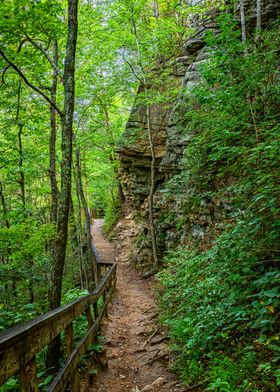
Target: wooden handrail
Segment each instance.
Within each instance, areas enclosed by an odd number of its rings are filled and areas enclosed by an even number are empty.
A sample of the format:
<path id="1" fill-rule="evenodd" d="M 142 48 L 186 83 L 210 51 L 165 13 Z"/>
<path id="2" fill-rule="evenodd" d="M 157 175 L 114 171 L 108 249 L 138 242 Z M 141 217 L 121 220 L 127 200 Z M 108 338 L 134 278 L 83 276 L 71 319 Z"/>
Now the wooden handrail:
<path id="1" fill-rule="evenodd" d="M 49 390 L 58 392 L 64 390 L 70 381 L 73 391 L 79 390 L 77 386 L 79 382 L 77 367 L 80 358 L 86 351 L 88 347 L 93 341 L 99 330 L 100 323 L 106 310 L 116 284 L 116 264 L 112 263 L 104 263 L 98 262 L 98 268 L 105 273 L 95 290 L 90 294 L 77 299 L 64 306 L 48 312 L 30 321 L 0 333 L 0 385 L 16 374 L 20 374 L 21 385 L 22 391 L 37 391 L 35 355 L 54 340 L 63 330 L 65 334 L 66 345 L 68 357 L 63 367 L 58 374 L 51 385 Z M 88 323 L 88 331 L 75 349 L 74 344 L 73 321 L 84 313 L 86 314 Z M 98 309 L 97 302 L 102 296 L 103 300 L 103 305 L 101 309 Z M 93 306 L 93 314 L 90 307 Z"/>

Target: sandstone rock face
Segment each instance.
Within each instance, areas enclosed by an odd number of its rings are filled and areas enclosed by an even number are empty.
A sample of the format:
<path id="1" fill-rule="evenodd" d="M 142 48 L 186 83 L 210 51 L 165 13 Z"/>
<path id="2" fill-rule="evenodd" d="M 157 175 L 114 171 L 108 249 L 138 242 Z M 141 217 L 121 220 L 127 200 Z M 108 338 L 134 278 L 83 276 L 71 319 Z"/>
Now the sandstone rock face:
<path id="1" fill-rule="evenodd" d="M 197 200 L 195 209 L 188 210 L 188 200 L 196 197 L 194 189 L 180 188 L 180 184 L 176 183 L 176 188 L 168 195 L 165 191 L 165 184 L 176 176 L 181 170 L 184 163 L 183 152 L 194 135 L 194 130 L 189 129 L 185 117 L 186 113 L 193 107 L 184 94 L 186 90 L 190 91 L 196 85 L 200 78 L 199 69 L 200 65 L 207 61 L 209 54 L 205 41 L 206 32 L 210 29 L 218 35 L 218 29 L 215 20 L 214 11 L 207 20 L 205 27 L 198 26 L 197 34 L 186 42 L 179 57 L 165 66 L 168 76 L 167 82 L 159 88 L 162 92 L 166 92 L 171 87 L 177 86 L 179 92 L 176 99 L 171 99 L 169 103 L 152 105 L 151 109 L 152 127 L 156 157 L 156 185 L 157 189 L 154 199 L 154 211 L 157 229 L 158 246 L 162 252 L 169 248 L 194 241 L 201 244 L 201 248 L 206 248 L 216 235 L 220 233 L 227 219 L 227 215 L 231 208 L 227 203 L 227 194 L 217 200 L 207 199 Z M 149 264 L 151 260 L 151 245 L 149 237 L 148 200 L 150 185 L 150 170 L 151 156 L 148 139 L 145 107 L 138 103 L 136 98 L 121 144 L 118 149 L 120 164 L 120 175 L 125 197 L 137 213 L 139 225 L 135 249 L 132 255 L 132 260 L 138 264 Z M 270 20 L 280 14 L 280 1 L 267 0 L 262 2 L 262 22 L 265 26 Z M 256 20 L 255 0 L 246 1 L 247 25 L 254 27 Z M 143 93 L 140 87 L 138 94 Z M 238 8 L 235 13 L 238 17 Z"/>
<path id="2" fill-rule="evenodd" d="M 122 139 L 122 143 L 117 150 L 121 164 L 120 171 L 123 189 L 127 199 L 131 201 L 134 206 L 138 208 L 142 204 L 149 194 L 150 180 L 150 171 L 151 155 L 149 143 L 146 116 L 146 107 L 141 102 L 135 104 L 132 110 L 124 133 Z M 165 153 L 165 147 L 167 134 L 166 132 L 170 115 L 173 105 L 164 103 L 165 104 L 155 104 L 151 105 L 151 124 L 155 148 L 156 164 L 157 169 L 158 169 Z M 166 81 L 166 85 L 157 87 L 164 93 L 172 86 L 178 86 L 180 82 L 180 78 L 173 74 L 173 69 L 172 64 L 168 66 L 168 75 Z M 157 170 L 156 177 L 156 182 L 157 186 L 163 182 L 165 178 L 164 174 Z M 141 86 L 138 91 L 139 96 L 144 93 Z"/>

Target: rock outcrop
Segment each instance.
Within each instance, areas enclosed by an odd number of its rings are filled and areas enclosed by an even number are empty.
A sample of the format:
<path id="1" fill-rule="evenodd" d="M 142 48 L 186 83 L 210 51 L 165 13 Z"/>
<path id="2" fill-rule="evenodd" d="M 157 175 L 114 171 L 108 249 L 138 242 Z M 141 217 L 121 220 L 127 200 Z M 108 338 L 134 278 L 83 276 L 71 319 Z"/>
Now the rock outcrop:
<path id="1" fill-rule="evenodd" d="M 189 129 L 184 115 L 193 107 L 186 97 L 184 91 L 191 91 L 200 79 L 199 68 L 207 59 L 209 54 L 205 39 L 205 35 L 210 29 L 218 35 L 218 28 L 215 22 L 215 10 L 203 22 L 197 21 L 197 31 L 192 38 L 188 39 L 178 57 L 164 66 L 168 81 L 160 88 L 165 92 L 172 86 L 177 86 L 179 91 L 176 99 L 172 99 L 166 104 L 159 104 L 151 106 L 152 126 L 156 157 L 156 192 L 154 200 L 154 210 L 156 221 L 158 245 L 162 252 L 171 247 L 193 241 L 200 243 L 201 248 L 206 248 L 223 227 L 231 207 L 227 202 L 227 194 L 223 195 L 220 199 L 214 198 L 196 199 L 195 206 L 188 210 L 188 199 L 196 197 L 194 189 L 182 188 L 177 184 L 175 189 L 169 195 L 165 188 L 166 183 L 174 178 L 181 171 L 184 160 L 184 150 L 193 136 L 194 130 Z M 120 146 L 117 150 L 120 162 L 120 175 L 125 197 L 136 212 L 139 226 L 135 249 L 132 255 L 132 261 L 141 264 L 149 264 L 151 260 L 151 245 L 149 237 L 148 210 L 148 200 L 150 185 L 150 169 L 151 155 L 149 146 L 145 110 L 143 105 L 136 103 L 133 108 Z M 266 1 L 262 8 L 262 23 L 265 25 L 280 12 L 280 1 Z M 248 17 L 248 26 L 255 27 L 256 17 L 255 2 L 248 0 L 245 5 Z"/>

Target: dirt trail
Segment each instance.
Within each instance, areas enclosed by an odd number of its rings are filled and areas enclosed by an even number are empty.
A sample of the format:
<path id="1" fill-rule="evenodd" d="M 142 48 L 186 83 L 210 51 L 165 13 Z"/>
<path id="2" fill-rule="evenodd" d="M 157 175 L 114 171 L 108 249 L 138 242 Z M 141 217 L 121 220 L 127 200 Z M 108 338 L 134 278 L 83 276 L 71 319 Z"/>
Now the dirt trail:
<path id="1" fill-rule="evenodd" d="M 103 220 L 95 220 L 92 229 L 92 233 L 96 247 L 102 261 L 108 261 L 114 258 L 118 261 L 117 280 L 117 292 L 109 308 L 109 317 L 103 321 L 102 333 L 106 338 L 106 348 L 101 361 L 102 365 L 98 371 L 98 375 L 92 385 L 88 382 L 85 390 L 101 392 L 134 392 L 157 391 L 168 392 L 182 391 L 180 384 L 176 378 L 168 368 L 168 357 L 164 333 L 156 325 L 156 310 L 153 289 L 153 279 L 146 280 L 142 279 L 140 273 L 130 266 L 127 254 L 133 234 L 133 220 L 126 218 L 117 225 L 117 237 L 116 246 L 105 238 L 102 232 Z"/>

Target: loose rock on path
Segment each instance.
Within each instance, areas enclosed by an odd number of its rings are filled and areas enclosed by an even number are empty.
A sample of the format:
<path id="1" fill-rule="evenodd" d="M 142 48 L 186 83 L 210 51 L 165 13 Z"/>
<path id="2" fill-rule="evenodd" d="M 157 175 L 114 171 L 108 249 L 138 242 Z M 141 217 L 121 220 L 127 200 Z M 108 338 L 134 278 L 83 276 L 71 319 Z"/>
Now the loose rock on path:
<path id="1" fill-rule="evenodd" d="M 153 278 L 146 280 L 142 279 L 140 273 L 130 266 L 128 258 L 131 243 L 134 233 L 134 221 L 128 217 L 119 222 L 116 229 L 117 241 L 111 243 L 103 236 L 102 227 L 104 222 L 100 219 L 94 220 L 92 231 L 95 245 L 102 261 L 111 261 L 115 258 L 118 264 L 117 275 L 117 291 L 109 307 L 109 317 L 103 321 L 101 334 L 105 337 L 106 346 L 100 362 L 103 366 L 99 367 L 97 376 L 93 383 L 87 382 L 83 391 L 112 392 L 178 392 L 183 390 L 180 384 L 168 367 L 168 353 L 164 332 L 157 326 L 156 321 L 157 316 L 153 288 Z"/>

